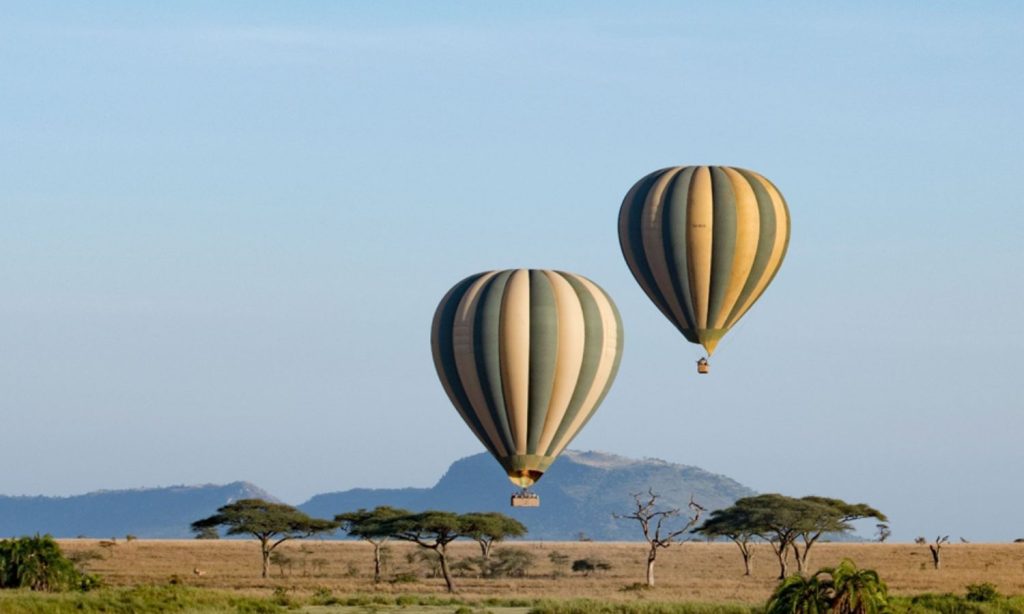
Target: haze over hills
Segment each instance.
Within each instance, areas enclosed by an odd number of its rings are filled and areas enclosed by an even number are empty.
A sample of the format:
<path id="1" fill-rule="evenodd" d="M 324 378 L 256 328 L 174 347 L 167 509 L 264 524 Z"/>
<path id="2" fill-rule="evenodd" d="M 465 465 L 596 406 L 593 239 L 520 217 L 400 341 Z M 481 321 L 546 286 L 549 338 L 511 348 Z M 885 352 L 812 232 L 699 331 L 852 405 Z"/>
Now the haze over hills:
<path id="1" fill-rule="evenodd" d="M 0 496 L 0 536 L 13 536 L 47 532 L 57 537 L 87 536 L 92 537 L 122 537 L 127 534 L 148 538 L 175 538 L 190 537 L 189 523 L 208 515 L 227 502 L 248 498 L 259 498 L 276 501 L 275 497 L 251 483 L 239 481 L 224 485 L 177 486 L 169 487 L 103 491 L 68 497 L 19 496 Z"/>
<path id="2" fill-rule="evenodd" d="M 637 528 L 631 523 L 614 520 L 611 514 L 629 511 L 632 501 L 631 494 L 653 488 L 666 506 L 685 508 L 692 493 L 695 500 L 710 511 L 729 505 L 738 498 L 755 494 L 752 490 L 725 476 L 717 475 L 696 467 L 676 464 L 656 459 L 638 460 L 601 452 L 565 452 L 533 489 L 541 498 L 540 509 L 516 509 L 509 507 L 509 498 L 515 489 L 506 478 L 503 470 L 488 454 L 482 453 L 456 461 L 434 487 L 421 489 L 359 489 L 318 495 L 301 505 L 301 509 L 314 516 L 330 517 L 342 511 L 385 504 L 414 510 L 439 509 L 460 512 L 496 510 L 517 518 L 528 527 L 530 539 L 564 540 L 577 538 L 580 533 L 597 540 L 638 540 Z"/>
<path id="3" fill-rule="evenodd" d="M 580 533 L 597 540 L 637 540 L 637 527 L 632 523 L 613 520 L 612 513 L 629 511 L 632 501 L 631 494 L 653 488 L 667 506 L 684 508 L 691 496 L 709 511 L 729 505 L 738 498 L 754 494 L 752 490 L 727 477 L 696 468 L 655 459 L 638 460 L 601 452 L 566 451 L 534 489 L 541 497 L 540 509 L 512 509 L 508 500 L 514 489 L 497 463 L 485 452 L 455 461 L 436 485 L 430 488 L 358 489 L 317 495 L 297 507 L 314 516 L 329 518 L 340 512 L 386 504 L 413 510 L 440 509 L 459 512 L 496 510 L 514 516 L 529 527 L 529 539 L 577 540 Z M 190 538 L 189 523 L 212 513 L 223 504 L 243 498 L 277 499 L 249 482 L 237 482 L 226 485 L 185 486 L 98 492 L 72 497 L 0 497 L 0 536 L 45 533 L 60 537 L 107 537 L 131 534 L 141 538 Z"/>

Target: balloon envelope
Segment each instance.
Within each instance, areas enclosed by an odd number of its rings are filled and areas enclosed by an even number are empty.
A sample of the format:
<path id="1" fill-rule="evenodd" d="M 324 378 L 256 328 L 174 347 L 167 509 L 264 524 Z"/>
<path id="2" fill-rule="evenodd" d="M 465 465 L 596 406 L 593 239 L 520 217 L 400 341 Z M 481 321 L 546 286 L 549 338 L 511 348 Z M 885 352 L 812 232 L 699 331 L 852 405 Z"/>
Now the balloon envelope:
<path id="1" fill-rule="evenodd" d="M 790 232 L 790 219 L 787 205 L 778 189 L 764 177 L 749 170 L 720 166 L 688 166 L 662 169 L 644 177 L 629 190 L 621 206 L 618 225 L 620 244 L 626 261 L 636 280 L 651 300 L 689 341 L 703 346 L 710 356 L 720 340 L 760 297 L 776 274 L 786 254 Z"/>
<path id="2" fill-rule="evenodd" d="M 521 269 L 484 272 L 466 278 L 451 289 L 436 308 L 432 330 L 432 345 L 435 367 L 448 396 L 470 429 L 506 470 L 511 482 L 525 488 L 537 481 L 593 414 L 611 386 L 619 365 L 623 340 L 621 320 L 614 303 L 600 287 L 582 276 L 558 271 Z"/>

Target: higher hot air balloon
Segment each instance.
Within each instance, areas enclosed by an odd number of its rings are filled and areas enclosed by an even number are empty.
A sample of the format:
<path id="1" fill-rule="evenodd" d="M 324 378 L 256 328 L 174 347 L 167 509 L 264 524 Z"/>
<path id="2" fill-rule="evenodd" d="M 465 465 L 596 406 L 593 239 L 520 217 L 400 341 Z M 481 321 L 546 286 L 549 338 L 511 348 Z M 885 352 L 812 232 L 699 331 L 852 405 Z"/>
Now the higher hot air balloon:
<path id="1" fill-rule="evenodd" d="M 539 499 L 525 490 L 537 481 L 591 417 L 609 390 L 618 369 L 623 341 L 621 319 L 613 302 L 599 286 L 582 276 L 559 271 L 520 269 L 484 272 L 467 277 L 452 288 L 438 305 L 433 321 L 432 345 L 435 368 L 451 401 L 474 434 L 505 469 L 511 481 L 523 490 L 511 499 L 514 506 L 538 506 Z"/>
<path id="2" fill-rule="evenodd" d="M 763 176 L 745 169 L 721 166 L 686 166 L 658 170 L 641 179 L 629 190 L 621 206 L 618 227 L 620 243 L 625 259 L 635 278 L 650 299 L 690 342 L 702 345 L 710 357 L 719 341 L 759 298 L 776 274 L 786 254 L 790 232 L 790 220 L 787 205 L 778 189 Z M 700 373 L 708 373 L 707 359 L 702 357 L 697 366 Z"/>

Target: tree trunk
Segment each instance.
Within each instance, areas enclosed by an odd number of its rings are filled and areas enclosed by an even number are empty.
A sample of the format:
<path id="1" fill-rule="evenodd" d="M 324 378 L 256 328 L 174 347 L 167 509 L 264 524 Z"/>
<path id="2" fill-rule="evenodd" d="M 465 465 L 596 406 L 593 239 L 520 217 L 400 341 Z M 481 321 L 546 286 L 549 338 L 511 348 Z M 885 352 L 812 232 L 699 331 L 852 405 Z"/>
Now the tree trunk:
<path id="1" fill-rule="evenodd" d="M 741 553 L 745 569 L 744 576 L 751 576 L 753 552 L 752 545 L 749 540 L 745 540 L 742 536 L 738 536 L 731 538 L 737 546 Z"/>
<path id="2" fill-rule="evenodd" d="M 780 568 L 780 575 L 778 579 L 782 580 L 786 578 L 788 570 L 787 567 L 787 557 L 788 553 L 785 548 L 780 548 L 775 551 L 779 564 Z"/>
<path id="3" fill-rule="evenodd" d="M 933 560 L 933 565 L 936 570 L 940 569 L 941 564 L 940 553 L 939 549 L 934 546 L 929 546 Z"/>
<path id="4" fill-rule="evenodd" d="M 655 565 L 656 551 L 653 547 L 648 555 L 646 577 L 647 586 L 651 587 L 655 587 L 655 578 L 654 573 Z"/>
<path id="5" fill-rule="evenodd" d="M 797 571 L 802 574 L 805 570 L 804 564 L 804 560 L 799 549 L 798 543 L 794 540 L 791 544 L 791 546 L 797 566 Z"/>
<path id="6" fill-rule="evenodd" d="M 262 578 L 267 578 L 269 573 L 270 561 L 271 548 L 270 548 L 267 540 L 261 540 L 262 564 Z"/>
<path id="7" fill-rule="evenodd" d="M 479 544 L 481 548 L 482 557 L 485 561 L 489 561 L 491 551 L 491 547 L 494 542 L 484 539 L 479 540 Z"/>
<path id="8" fill-rule="evenodd" d="M 381 555 L 380 551 L 381 547 L 381 542 L 373 542 L 374 550 L 374 583 L 379 583 L 381 580 Z"/>
<path id="9" fill-rule="evenodd" d="M 446 582 L 448 593 L 455 593 L 455 588 L 448 564 L 444 545 L 442 545 L 436 549 L 438 556 L 443 576 Z"/>

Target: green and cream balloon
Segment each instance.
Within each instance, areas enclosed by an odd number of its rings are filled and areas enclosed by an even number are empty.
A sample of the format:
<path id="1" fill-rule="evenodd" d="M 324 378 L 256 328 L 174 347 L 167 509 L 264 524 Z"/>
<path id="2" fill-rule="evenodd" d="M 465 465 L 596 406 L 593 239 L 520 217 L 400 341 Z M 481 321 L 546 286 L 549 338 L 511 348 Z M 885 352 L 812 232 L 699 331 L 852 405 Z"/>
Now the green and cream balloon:
<path id="1" fill-rule="evenodd" d="M 474 434 L 505 469 L 511 481 L 524 489 L 536 482 L 591 417 L 609 390 L 618 369 L 623 341 L 622 322 L 613 301 L 599 286 L 582 276 L 559 271 L 518 269 L 484 272 L 466 278 L 454 286 L 437 306 L 432 329 L 433 358 L 438 375 L 452 403 Z"/>
<path id="2" fill-rule="evenodd" d="M 778 189 L 766 178 L 750 170 L 721 166 L 686 166 L 658 170 L 639 180 L 626 195 L 620 210 L 618 229 L 621 248 L 627 263 L 637 281 L 649 298 L 689 341 L 703 346 L 710 356 L 721 339 L 760 297 L 775 276 L 786 254 L 790 233 L 790 220 L 787 205 Z"/>

